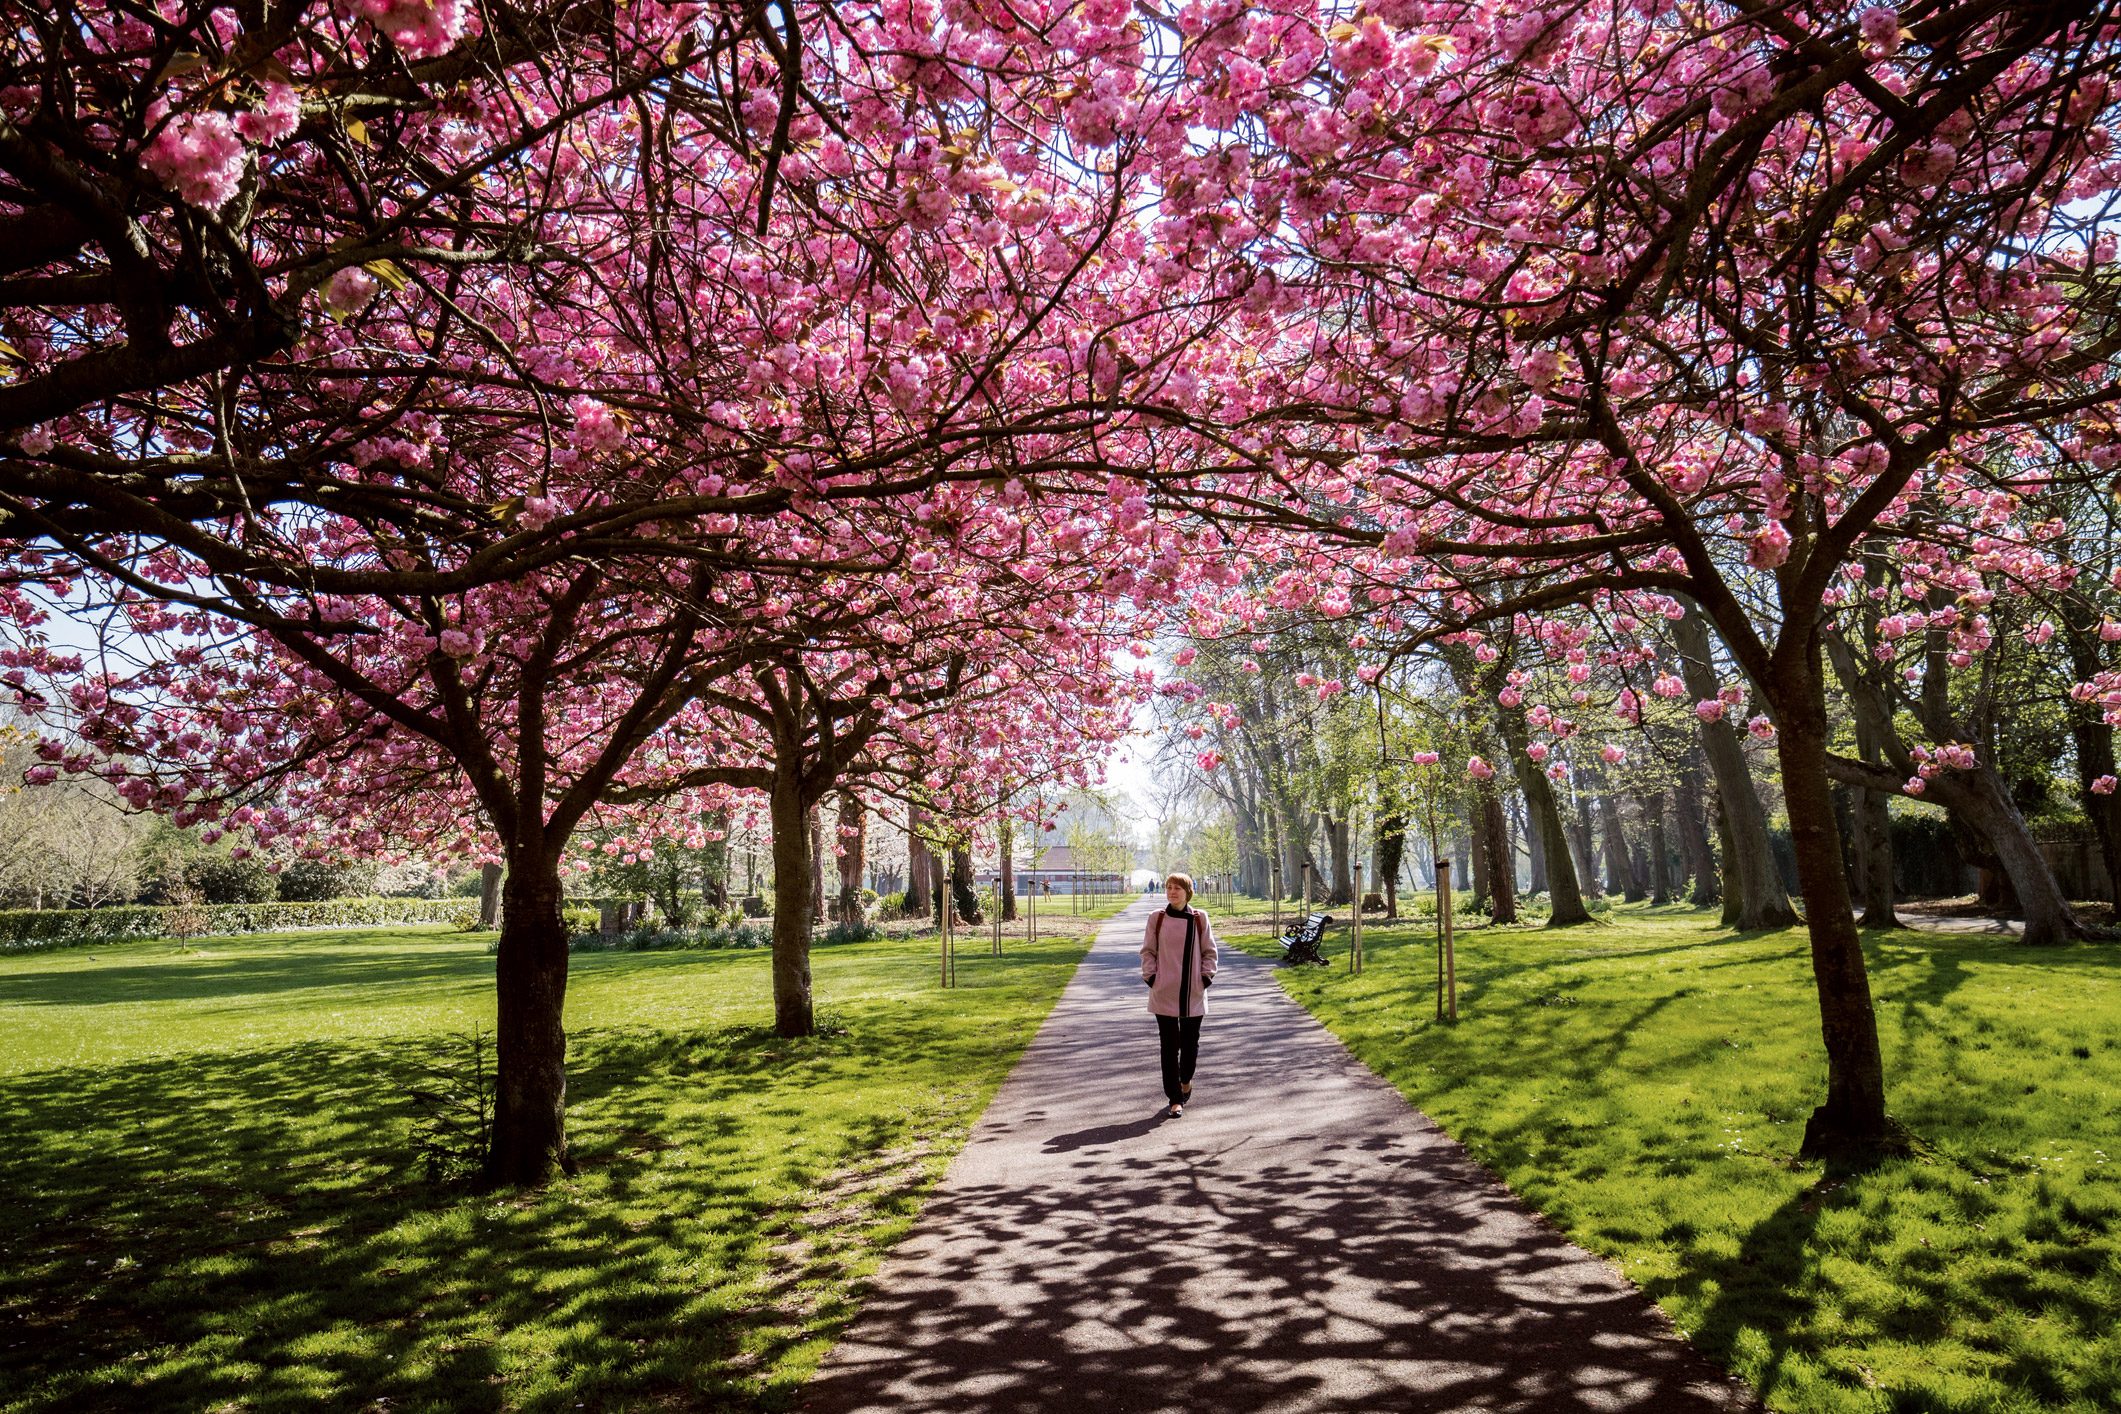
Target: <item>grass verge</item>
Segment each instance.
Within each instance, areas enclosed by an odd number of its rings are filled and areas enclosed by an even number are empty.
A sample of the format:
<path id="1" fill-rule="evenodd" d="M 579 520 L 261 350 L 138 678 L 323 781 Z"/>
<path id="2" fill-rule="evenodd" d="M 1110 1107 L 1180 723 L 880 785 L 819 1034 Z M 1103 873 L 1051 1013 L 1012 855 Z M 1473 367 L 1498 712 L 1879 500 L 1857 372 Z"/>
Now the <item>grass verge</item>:
<path id="1" fill-rule="evenodd" d="M 138 943 L 0 962 L 0 1184 L 11 1213 L 0 1239 L 0 1408 L 17 1409 L 386 1407 L 401 1411 L 596 1407 L 785 1408 L 847 1316 L 883 1249 L 908 1227 L 925 1194 L 1057 996 L 1095 928 L 1093 916 L 1060 927 L 1048 914 L 1039 944 L 1007 937 L 1001 957 L 961 946 L 957 990 L 935 985 L 933 935 L 820 948 L 813 958 L 823 1035 L 796 1042 L 773 1037 L 766 954 L 758 951 L 593 954 L 574 959 L 568 1002 L 570 1135 L 581 1173 L 534 1194 L 475 1195 L 425 1182 L 412 1165 L 410 1092 L 461 1053 L 470 1027 L 492 1024 L 491 936 L 419 929 Z"/>
<path id="2" fill-rule="evenodd" d="M 1860 1174 L 1831 1174 L 1793 1159 L 1807 1113 L 1823 1093 L 1824 1068 L 1804 934 L 1729 934 L 1704 912 L 1624 906 L 1588 928 L 1461 929 L 1456 950 L 1461 1021 L 1436 1022 L 1433 924 L 1365 927 L 1365 973 L 1347 974 L 1345 926 L 1330 934 L 1333 966 L 1281 972 L 1287 990 L 1514 1189 L 1582 1244 L 1618 1263 L 1700 1348 L 1755 1385 L 1772 1407 L 1795 1411 L 2084 1411 L 2121 1409 L 2121 946 L 2030 949 L 1993 938 L 1905 931 L 1866 937 L 1893 1112 L 1926 1142 L 1923 1155 Z M 1261 903 L 1236 899 L 1217 928 L 1240 946 L 1274 956 Z"/>

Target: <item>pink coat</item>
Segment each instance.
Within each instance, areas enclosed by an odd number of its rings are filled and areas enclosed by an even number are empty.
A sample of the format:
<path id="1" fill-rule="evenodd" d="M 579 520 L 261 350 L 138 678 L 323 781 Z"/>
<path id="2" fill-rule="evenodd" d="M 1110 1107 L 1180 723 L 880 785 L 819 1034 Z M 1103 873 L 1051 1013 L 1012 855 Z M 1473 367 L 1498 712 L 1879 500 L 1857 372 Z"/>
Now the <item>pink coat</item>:
<path id="1" fill-rule="evenodd" d="M 1151 982 L 1148 1010 L 1156 1015 L 1178 1016 L 1179 988 L 1187 931 L 1183 920 L 1171 917 L 1160 907 L 1149 917 L 1144 943 L 1140 952 L 1143 979 Z M 1218 968 L 1216 943 L 1207 915 L 1194 909 L 1194 970 L 1189 989 L 1187 1016 L 1205 1015 L 1205 981 L 1214 977 Z"/>

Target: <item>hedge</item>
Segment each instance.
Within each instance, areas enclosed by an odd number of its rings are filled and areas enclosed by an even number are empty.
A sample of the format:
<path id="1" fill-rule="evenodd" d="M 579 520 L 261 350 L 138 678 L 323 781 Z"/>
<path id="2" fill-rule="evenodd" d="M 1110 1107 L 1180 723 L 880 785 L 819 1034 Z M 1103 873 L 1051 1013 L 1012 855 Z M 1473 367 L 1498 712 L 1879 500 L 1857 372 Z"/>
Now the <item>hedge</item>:
<path id="1" fill-rule="evenodd" d="M 439 922 L 466 925 L 477 917 L 477 900 L 368 897 L 297 903 L 135 906 L 71 910 L 0 910 L 0 951 L 10 952 L 171 937 L 172 914 L 189 913 L 190 933 L 201 936 L 318 927 L 354 927 Z"/>

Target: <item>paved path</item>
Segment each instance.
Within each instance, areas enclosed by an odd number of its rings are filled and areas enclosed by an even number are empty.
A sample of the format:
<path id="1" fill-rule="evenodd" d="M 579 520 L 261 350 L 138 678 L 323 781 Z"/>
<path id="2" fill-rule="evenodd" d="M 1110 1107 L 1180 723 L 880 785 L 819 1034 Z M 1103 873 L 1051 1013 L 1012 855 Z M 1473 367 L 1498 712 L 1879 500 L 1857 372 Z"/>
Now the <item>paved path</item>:
<path id="1" fill-rule="evenodd" d="M 1195 1101 L 1180 1120 L 1162 1120 L 1155 1043 L 1135 957 L 1148 903 L 1109 924 L 937 1189 L 913 1232 L 887 1259 L 863 1308 L 804 1394 L 808 1411 L 1041 1411 L 1524 1410 L 1705 1410 L 1755 1407 L 1730 1380 L 1670 1334 L 1661 1314 L 1611 1267 L 1561 1239 L 1283 993 L 1266 963 L 1226 950 L 1204 1032 Z"/>

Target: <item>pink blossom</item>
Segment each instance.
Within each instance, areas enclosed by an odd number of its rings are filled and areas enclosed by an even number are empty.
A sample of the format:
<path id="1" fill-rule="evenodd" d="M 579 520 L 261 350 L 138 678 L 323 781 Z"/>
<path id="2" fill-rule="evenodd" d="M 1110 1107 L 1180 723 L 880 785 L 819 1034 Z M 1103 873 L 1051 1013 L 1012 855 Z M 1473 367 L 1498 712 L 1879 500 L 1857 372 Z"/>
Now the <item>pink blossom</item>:
<path id="1" fill-rule="evenodd" d="M 1660 697 L 1675 698 L 1684 694 L 1685 688 L 1681 678 L 1669 673 L 1663 673 L 1656 676 L 1651 685 L 1651 690 Z"/>
<path id="2" fill-rule="evenodd" d="M 1754 533 L 1749 543 L 1747 554 L 1748 562 L 1756 568 L 1767 569 L 1779 566 L 1787 561 L 1791 543 L 1789 533 L 1782 522 L 1771 520 Z"/>
<path id="3" fill-rule="evenodd" d="M 1484 781 L 1492 778 L 1495 773 L 1494 768 L 1479 755 L 1469 757 L 1466 768 L 1466 774 L 1476 780 Z"/>
<path id="4" fill-rule="evenodd" d="M 2104 796 L 2109 796 L 2115 793 L 2117 786 L 2121 784 L 2113 774 L 2107 774 L 2099 777 L 2090 783 L 2089 789 L 2092 793 Z"/>
<path id="5" fill-rule="evenodd" d="M 1437 765 L 1440 760 L 1440 753 L 1433 751 L 1414 751 L 1411 759 L 1416 765 L 1429 766 Z"/>
<path id="6" fill-rule="evenodd" d="M 285 83 L 269 81 L 264 85 L 265 97 L 262 105 L 236 118 L 236 128 L 248 142 L 260 146 L 276 146 L 294 134 L 300 123 L 300 102 L 295 90 Z"/>
<path id="7" fill-rule="evenodd" d="M 1758 740 L 1765 741 L 1772 739 L 1775 734 L 1775 728 L 1771 719 L 1764 714 L 1756 714 L 1748 720 L 1746 726 L 1750 734 Z"/>
<path id="8" fill-rule="evenodd" d="M 1883 58 L 1893 56 L 1901 47 L 1901 28 L 1897 10 L 1889 5 L 1876 5 L 1864 9 L 1858 16 L 1858 29 L 1866 49 L 1873 57 Z"/>
<path id="9" fill-rule="evenodd" d="M 1197 649 L 1191 646 L 1187 646 L 1179 651 L 1175 656 L 1174 661 L 1177 667 L 1183 668 L 1191 665 L 1198 658 Z"/>
<path id="10" fill-rule="evenodd" d="M 190 204 L 217 213 L 237 192 L 248 152 L 230 116 L 218 110 L 178 115 L 171 118 L 141 154 L 142 163 L 156 178 Z"/>
<path id="11" fill-rule="evenodd" d="M 57 779 L 59 772 L 57 767 L 49 765 L 38 765 L 28 769 L 24 774 L 24 781 L 33 786 L 49 785 Z"/>
<path id="12" fill-rule="evenodd" d="M 378 281 L 369 271 L 357 266 L 349 266 L 336 271 L 325 285 L 321 298 L 326 311 L 342 321 L 358 313 L 372 301 L 378 289 Z"/>
<path id="13" fill-rule="evenodd" d="M 1907 779 L 1903 786 L 1904 793 L 1911 796 L 1922 796 L 1926 790 L 1926 781 L 1919 775 Z"/>
<path id="14" fill-rule="evenodd" d="M 1546 744 L 1534 742 L 1526 748 L 1526 754 L 1529 759 L 1536 764 L 1542 764 L 1546 762 L 1550 753 L 1550 749 Z"/>
<path id="15" fill-rule="evenodd" d="M 1222 758 L 1219 753 L 1210 749 L 1199 754 L 1196 759 L 1199 766 L 1202 770 L 1211 772 L 1217 769 L 1222 762 Z"/>
<path id="16" fill-rule="evenodd" d="M 1609 743 L 1601 748 L 1601 759 L 1608 765 L 1620 765 L 1626 760 L 1626 753 L 1624 749 L 1616 744 Z"/>
<path id="17" fill-rule="evenodd" d="M 1516 708 L 1521 704 L 1523 699 L 1520 691 L 1514 687 L 1506 687 L 1498 695 L 1498 703 L 1505 708 Z"/>
<path id="18" fill-rule="evenodd" d="M 1697 702 L 1694 709 L 1697 716 L 1703 723 L 1713 723 L 1723 720 L 1727 705 L 1720 700 L 1710 699 Z"/>

